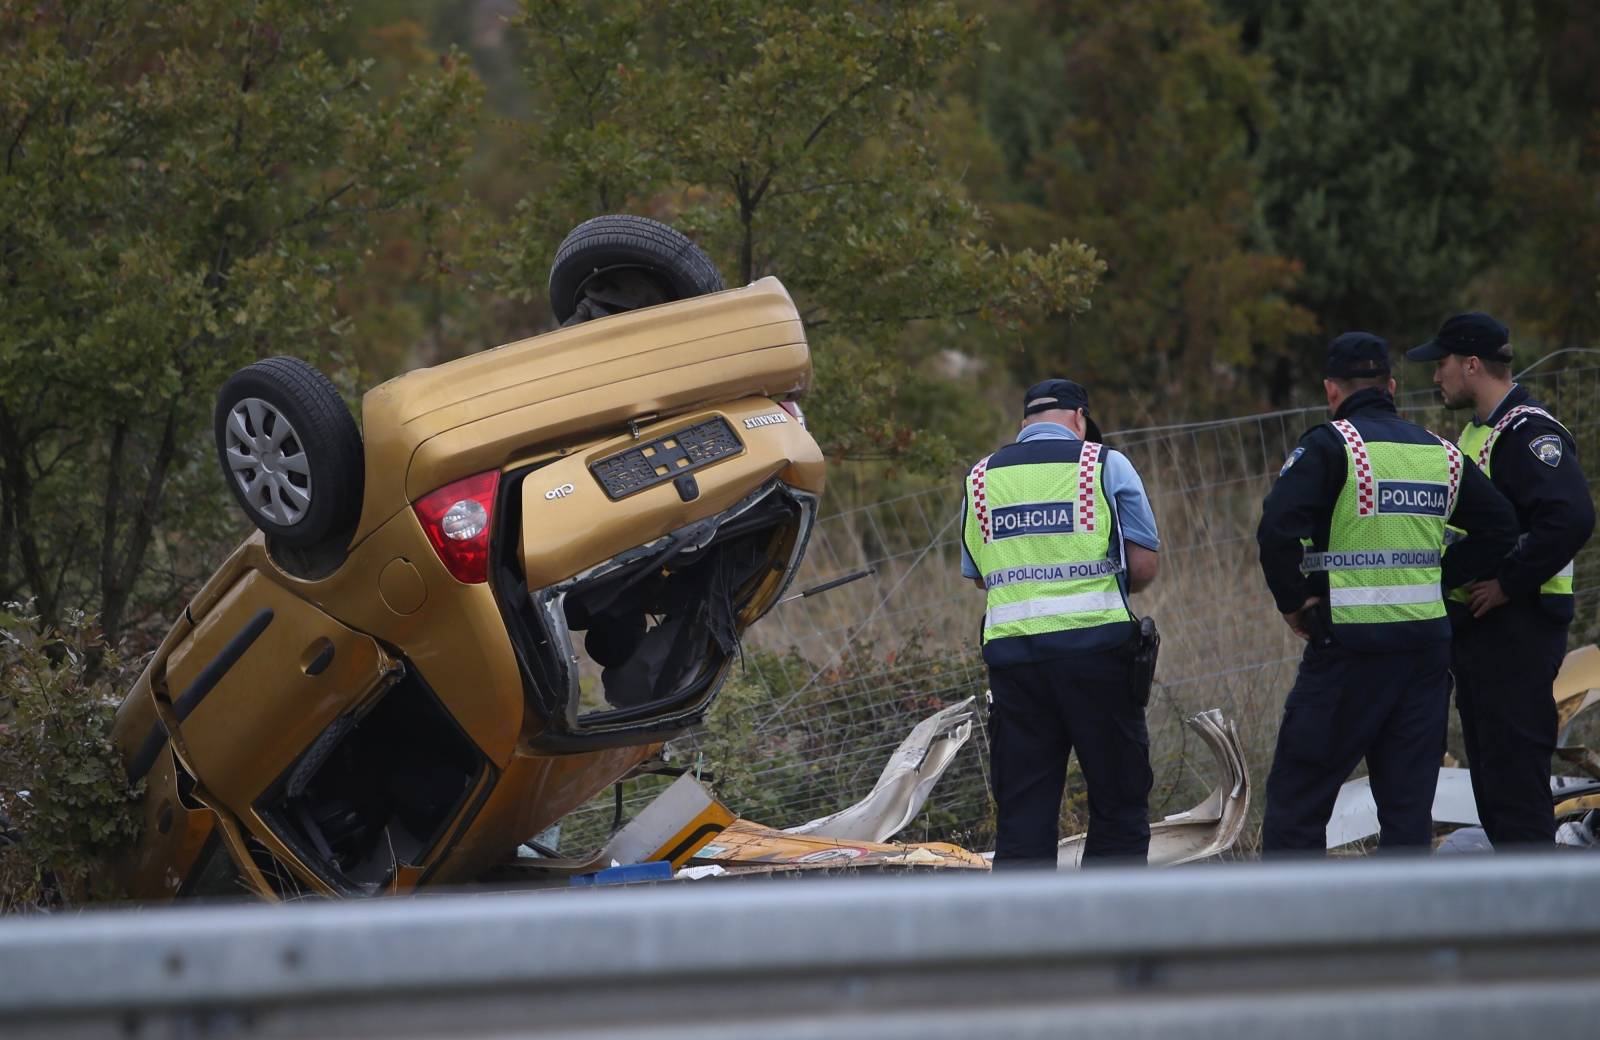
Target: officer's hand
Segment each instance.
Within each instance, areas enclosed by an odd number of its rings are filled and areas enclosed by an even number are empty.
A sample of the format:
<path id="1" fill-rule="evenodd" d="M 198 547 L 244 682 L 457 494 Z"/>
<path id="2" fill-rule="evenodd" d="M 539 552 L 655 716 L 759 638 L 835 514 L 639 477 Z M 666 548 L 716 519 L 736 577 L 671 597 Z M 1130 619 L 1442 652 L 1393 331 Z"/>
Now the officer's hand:
<path id="1" fill-rule="evenodd" d="M 1469 605 L 1474 618 L 1481 618 L 1490 611 L 1510 602 L 1497 578 L 1473 583 L 1467 586 Z"/>
<path id="2" fill-rule="evenodd" d="M 1284 619 L 1295 635 L 1304 640 L 1310 640 L 1310 634 L 1308 622 L 1314 609 L 1320 602 L 1320 597 L 1313 596 L 1307 598 L 1300 608 L 1292 612 L 1283 615 Z"/>

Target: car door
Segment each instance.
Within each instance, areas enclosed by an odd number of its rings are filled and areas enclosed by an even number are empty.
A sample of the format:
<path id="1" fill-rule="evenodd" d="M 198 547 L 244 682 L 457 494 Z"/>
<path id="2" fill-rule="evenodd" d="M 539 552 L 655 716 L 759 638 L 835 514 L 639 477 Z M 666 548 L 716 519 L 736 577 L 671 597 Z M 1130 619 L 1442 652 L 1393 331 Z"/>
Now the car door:
<path id="1" fill-rule="evenodd" d="M 164 683 L 154 685 L 162 717 L 169 730 L 176 726 L 175 750 L 209 800 L 261 837 L 253 806 L 340 717 L 354 710 L 398 672 L 396 664 L 371 637 L 348 627 L 253 568 L 246 567 L 166 659 Z"/>

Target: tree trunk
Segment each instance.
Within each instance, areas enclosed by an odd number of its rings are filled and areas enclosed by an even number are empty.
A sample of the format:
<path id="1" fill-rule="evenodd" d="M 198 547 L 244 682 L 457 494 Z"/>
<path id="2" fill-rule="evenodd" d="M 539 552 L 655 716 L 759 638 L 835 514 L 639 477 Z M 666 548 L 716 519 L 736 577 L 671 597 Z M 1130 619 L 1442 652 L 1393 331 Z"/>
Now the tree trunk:
<path id="1" fill-rule="evenodd" d="M 106 643 L 114 645 L 124 622 L 129 599 L 143 568 L 177 442 L 178 404 L 169 407 L 162 434 L 137 511 L 131 519 L 121 561 L 112 560 L 116 573 L 102 573 L 102 591 L 101 621 Z"/>
<path id="2" fill-rule="evenodd" d="M 742 237 L 740 263 L 741 278 L 739 284 L 748 286 L 754 279 L 753 248 L 753 226 L 754 204 L 747 199 L 743 191 L 741 191 L 740 206 L 740 218 L 743 232 Z"/>
<path id="3" fill-rule="evenodd" d="M 42 554 L 33 532 L 32 507 L 33 481 L 28 462 L 28 444 L 4 404 L 0 402 L 0 484 L 4 484 L 4 502 L 8 513 L 7 522 L 9 532 L 15 541 L 23 575 L 23 585 L 35 600 L 35 609 L 47 623 L 54 625 L 58 619 L 58 608 Z"/>

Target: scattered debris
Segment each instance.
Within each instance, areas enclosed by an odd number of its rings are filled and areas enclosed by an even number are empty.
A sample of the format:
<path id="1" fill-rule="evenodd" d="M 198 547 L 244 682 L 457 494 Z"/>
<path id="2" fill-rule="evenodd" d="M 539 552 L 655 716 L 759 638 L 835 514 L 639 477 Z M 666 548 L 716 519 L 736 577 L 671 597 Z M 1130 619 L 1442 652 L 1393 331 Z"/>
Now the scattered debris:
<path id="1" fill-rule="evenodd" d="M 972 732 L 972 696 L 921 721 L 893 753 L 870 794 L 844 810 L 783 830 L 790 834 L 824 834 L 837 839 L 859 839 L 876 842 L 885 841 L 909 824 L 920 812 L 930 792 Z"/>
<path id="2" fill-rule="evenodd" d="M 929 868 L 989 870 L 989 863 L 982 855 L 947 843 L 908 844 L 844 839 L 829 836 L 787 833 L 739 818 L 695 855 L 695 864 L 713 863 L 722 866 L 730 876 L 849 867 L 853 870 L 896 868 Z"/>
<path id="3" fill-rule="evenodd" d="M 1219 855 L 1234 846 L 1246 822 L 1250 797 L 1250 782 L 1236 726 L 1224 717 L 1220 709 L 1212 708 L 1189 717 L 1185 723 L 1204 740 L 1216 760 L 1222 779 L 1205 800 L 1187 811 L 1168 816 L 1152 825 L 1148 861 L 1151 865 L 1168 866 L 1199 861 Z M 1080 867 L 1086 833 L 1063 838 L 1058 847 L 1058 867 L 1066 870 Z"/>
<path id="4" fill-rule="evenodd" d="M 1341 785 L 1326 832 L 1327 849 L 1336 848 L 1377 836 L 1380 831 L 1377 809 L 1367 777 L 1360 777 Z M 1480 822 L 1471 786 L 1469 770 L 1457 767 L 1441 767 L 1432 812 L 1434 823 L 1476 826 Z"/>
<path id="5" fill-rule="evenodd" d="M 783 831 L 732 815 L 710 792 L 689 776 L 681 777 L 611 841 L 591 867 L 665 859 L 680 868 L 673 877 L 684 880 L 826 870 L 990 869 L 991 853 L 980 854 L 948 843 L 900 843 L 887 841 L 920 813 L 934 785 L 972 734 L 972 697 L 941 710 L 918 724 L 892 755 L 873 790 L 864 799 L 839 812 Z M 1151 864 L 1173 865 L 1211 858 L 1234 847 L 1248 816 L 1250 784 L 1236 728 L 1215 708 L 1185 720 L 1211 750 L 1223 777 L 1207 798 L 1192 808 L 1152 824 Z M 1077 868 L 1085 836 L 1078 834 L 1061 841 L 1060 867 Z"/>
<path id="6" fill-rule="evenodd" d="M 705 878 L 723 876 L 727 874 L 726 869 L 716 863 L 703 865 L 686 867 L 676 873 L 675 878 L 681 880 L 700 880 Z"/>
<path id="7" fill-rule="evenodd" d="M 589 874 L 572 876 L 569 880 L 569 887 L 593 887 L 650 883 L 671 880 L 673 876 L 673 869 L 670 863 L 663 861 L 651 861 L 642 863 L 615 866 Z"/>
<path id="8" fill-rule="evenodd" d="M 650 861 L 665 861 L 675 868 L 683 867 L 698 850 L 735 820 L 735 816 L 692 776 L 685 773 L 657 797 L 637 816 L 615 834 L 607 844 L 603 855 L 619 864 L 627 865 Z"/>

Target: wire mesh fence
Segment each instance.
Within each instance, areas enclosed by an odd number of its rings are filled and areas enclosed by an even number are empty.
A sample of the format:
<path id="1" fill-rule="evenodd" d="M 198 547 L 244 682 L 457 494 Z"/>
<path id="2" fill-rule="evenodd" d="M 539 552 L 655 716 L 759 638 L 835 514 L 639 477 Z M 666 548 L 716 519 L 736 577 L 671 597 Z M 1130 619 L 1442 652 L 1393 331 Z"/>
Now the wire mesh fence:
<path id="1" fill-rule="evenodd" d="M 869 791 L 893 749 L 919 719 L 964 697 L 978 697 L 977 730 L 901 840 L 947 840 L 986 849 L 993 838 L 982 702 L 987 683 L 977 643 L 984 596 L 960 575 L 961 491 L 959 481 L 826 515 L 816 526 L 797 589 L 870 568 L 873 575 L 823 594 L 781 604 L 749 633 L 745 666 L 728 682 L 705 730 L 668 749 L 681 763 L 706 769 L 729 807 L 771 826 L 792 826 L 843 808 Z M 1262 498 L 1304 430 L 1327 418 L 1323 408 L 1306 408 L 1198 423 L 1108 433 L 1106 443 L 1128 455 L 1142 476 L 1161 531 L 1161 574 L 1152 589 L 1134 599 L 1135 610 L 1156 617 L 1164 640 L 1148 718 L 1156 780 L 1150 807 L 1157 816 L 1188 808 L 1219 778 L 1202 743 L 1189 737 L 1181 720 L 1195 712 L 1216 706 L 1238 725 L 1252 777 L 1264 779 L 1284 702 L 1302 647 L 1281 621 L 1259 573 L 1254 536 Z M 1586 461 L 1600 456 L 1600 367 L 1536 366 L 1521 382 L 1572 430 Z M 1593 641 L 1600 629 L 1600 553 L 1587 547 L 1576 562 L 1577 614 L 1570 645 Z M 616 817 L 609 791 L 564 822 L 562 846 L 571 849 L 603 839 Z M 1432 390 L 1401 394 L 1398 402 L 1405 416 L 1453 439 L 1469 412 L 1445 412 Z M 644 778 L 626 782 L 621 816 L 630 818 L 657 792 L 661 781 Z M 1075 770 L 1070 775 L 1062 826 L 1083 827 L 1082 786 Z"/>

